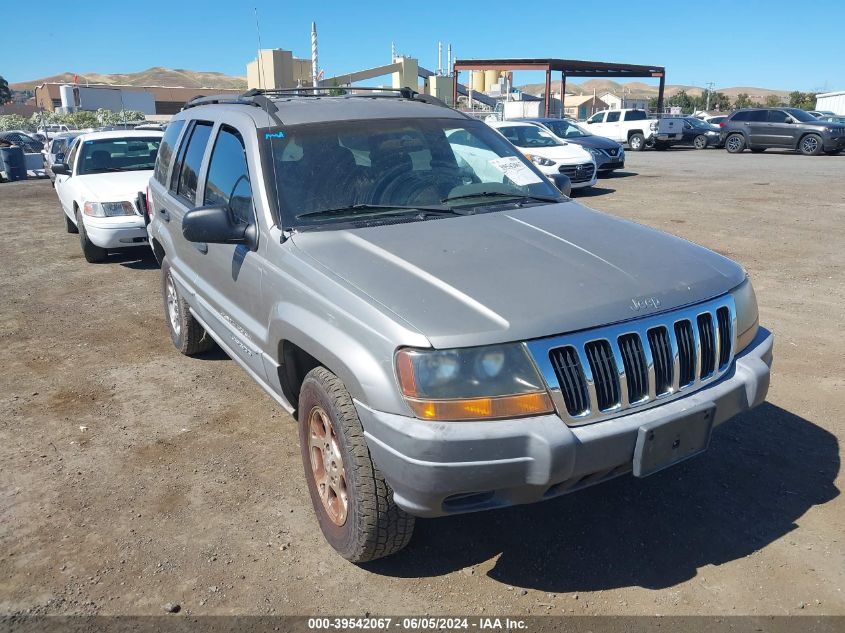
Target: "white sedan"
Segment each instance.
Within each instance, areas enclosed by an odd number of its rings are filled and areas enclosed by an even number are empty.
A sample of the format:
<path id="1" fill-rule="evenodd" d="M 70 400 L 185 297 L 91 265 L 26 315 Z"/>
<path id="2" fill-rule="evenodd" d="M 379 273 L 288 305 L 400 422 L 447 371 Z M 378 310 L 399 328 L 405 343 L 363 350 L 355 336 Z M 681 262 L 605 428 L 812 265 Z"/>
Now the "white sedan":
<path id="1" fill-rule="evenodd" d="M 537 124 L 526 122 L 503 121 L 488 123 L 496 129 L 529 158 L 544 175 L 551 176 L 559 173 L 569 176 L 573 189 L 588 187 L 595 185 L 597 181 L 596 165 L 593 156 L 579 145 L 561 140 Z"/>
<path id="2" fill-rule="evenodd" d="M 53 164 L 52 169 L 56 176 L 55 188 L 65 214 L 68 233 L 79 233 L 83 253 L 87 261 L 92 263 L 106 261 L 109 249 L 148 245 L 148 239 L 142 209 L 138 209 L 135 201 L 139 192 L 145 190 L 153 171 L 162 133 L 154 131 L 120 131 L 85 133 L 77 138 L 64 163 Z"/>

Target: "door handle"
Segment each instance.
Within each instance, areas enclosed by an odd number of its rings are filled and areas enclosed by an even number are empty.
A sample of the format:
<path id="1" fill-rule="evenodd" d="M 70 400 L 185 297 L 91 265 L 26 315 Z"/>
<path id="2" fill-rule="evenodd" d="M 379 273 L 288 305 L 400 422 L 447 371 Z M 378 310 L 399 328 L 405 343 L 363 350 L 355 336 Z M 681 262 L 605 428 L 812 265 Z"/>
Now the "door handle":
<path id="1" fill-rule="evenodd" d="M 161 214 L 162 218 L 165 222 L 169 222 L 170 220 L 170 215 L 168 211 L 164 208 L 159 208 L 159 213 Z"/>

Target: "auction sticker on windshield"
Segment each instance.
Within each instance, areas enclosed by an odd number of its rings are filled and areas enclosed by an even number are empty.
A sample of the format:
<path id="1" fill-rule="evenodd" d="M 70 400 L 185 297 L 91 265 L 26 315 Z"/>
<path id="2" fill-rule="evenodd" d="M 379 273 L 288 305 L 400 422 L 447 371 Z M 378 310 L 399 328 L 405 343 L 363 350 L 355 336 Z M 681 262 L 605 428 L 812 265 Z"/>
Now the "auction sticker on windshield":
<path id="1" fill-rule="evenodd" d="M 492 159 L 488 162 L 510 179 L 516 186 L 521 186 L 533 184 L 541 182 L 541 178 L 530 169 L 515 156 Z"/>

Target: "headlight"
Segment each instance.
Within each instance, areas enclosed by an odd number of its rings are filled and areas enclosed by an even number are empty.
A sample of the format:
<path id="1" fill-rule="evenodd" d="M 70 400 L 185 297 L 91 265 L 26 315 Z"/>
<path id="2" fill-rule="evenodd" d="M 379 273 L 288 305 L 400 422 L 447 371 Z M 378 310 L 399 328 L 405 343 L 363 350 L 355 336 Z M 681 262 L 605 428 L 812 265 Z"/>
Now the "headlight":
<path id="1" fill-rule="evenodd" d="M 94 217 L 108 217 L 134 215 L 135 211 L 133 205 L 129 202 L 126 201 L 122 202 L 107 202 L 103 203 L 93 202 L 86 202 L 83 206 L 83 214 Z"/>
<path id="2" fill-rule="evenodd" d="M 403 396 L 417 417 L 426 420 L 480 420 L 531 416 L 553 412 L 553 406 L 541 379 L 523 346 L 517 344 L 445 350 L 401 349 L 395 356 L 396 373 Z"/>
<path id="3" fill-rule="evenodd" d="M 758 307 L 754 290 L 750 279 L 746 278 L 744 282 L 731 292 L 734 299 L 736 310 L 736 320 L 737 340 L 735 354 L 739 353 L 747 347 L 756 336 L 759 325 Z"/>
<path id="4" fill-rule="evenodd" d="M 544 157 L 530 154 L 525 155 L 534 163 L 537 165 L 549 167 L 555 165 L 555 161 L 548 159 Z"/>

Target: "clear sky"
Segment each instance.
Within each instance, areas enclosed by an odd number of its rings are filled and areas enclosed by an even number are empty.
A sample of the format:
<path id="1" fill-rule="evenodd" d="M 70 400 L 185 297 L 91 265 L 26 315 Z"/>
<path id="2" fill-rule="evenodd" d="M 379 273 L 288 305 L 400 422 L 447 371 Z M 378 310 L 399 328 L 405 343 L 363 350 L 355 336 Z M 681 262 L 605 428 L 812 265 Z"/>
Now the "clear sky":
<path id="1" fill-rule="evenodd" d="M 9 2 L 4 9 L 0 41 L 0 74 L 12 83 L 64 72 L 136 72 L 153 66 L 222 72 L 242 77 L 258 46 L 253 6 L 258 8 L 263 48 L 288 48 L 301 58 L 310 56 L 309 24 L 315 19 L 319 28 L 320 66 L 330 75 L 389 63 L 391 42 L 395 40 L 398 52 L 419 58 L 421 66 L 435 69 L 438 42 L 450 43 L 457 57 L 552 57 L 662 65 L 667 66 L 667 83 L 701 85 L 711 81 L 718 87 L 745 86 L 811 91 L 845 89 L 845 62 L 842 49 L 845 0 L 748 0 L 663 3 L 626 1 L 544 3 L 455 0 L 411 3 L 401 0 L 391 2 L 319 0 L 288 2 L 281 0 L 173 0 L 140 2 L 84 1 L 38 9 L 34 3 Z M 537 76 L 522 72 L 514 78 L 517 84 L 538 80 Z"/>

